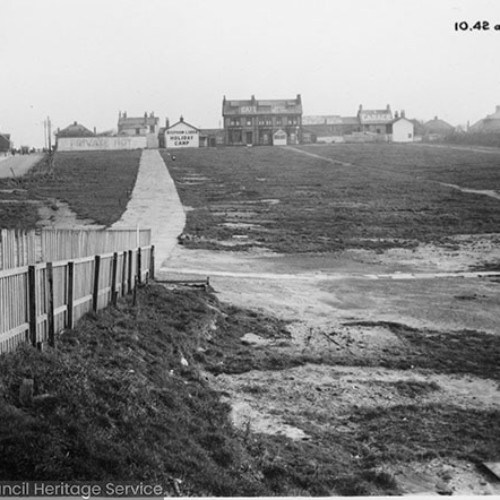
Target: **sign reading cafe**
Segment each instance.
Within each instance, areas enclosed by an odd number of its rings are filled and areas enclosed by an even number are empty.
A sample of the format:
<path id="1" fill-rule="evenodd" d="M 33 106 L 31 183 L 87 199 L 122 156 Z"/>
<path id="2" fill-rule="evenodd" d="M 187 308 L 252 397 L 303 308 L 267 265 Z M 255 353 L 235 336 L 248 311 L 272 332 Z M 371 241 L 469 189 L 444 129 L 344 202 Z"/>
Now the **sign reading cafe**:
<path id="1" fill-rule="evenodd" d="M 168 128 L 165 132 L 165 144 L 167 148 L 172 148 L 199 147 L 199 129 L 188 124 L 182 120 Z"/>

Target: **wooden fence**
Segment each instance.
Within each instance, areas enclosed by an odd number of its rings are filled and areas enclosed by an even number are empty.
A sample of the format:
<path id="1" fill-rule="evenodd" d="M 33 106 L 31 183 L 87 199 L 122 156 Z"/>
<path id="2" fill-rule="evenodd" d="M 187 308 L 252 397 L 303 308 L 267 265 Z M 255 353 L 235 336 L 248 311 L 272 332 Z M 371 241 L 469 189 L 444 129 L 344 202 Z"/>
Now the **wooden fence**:
<path id="1" fill-rule="evenodd" d="M 67 328 L 72 328 L 83 315 L 91 311 L 97 312 L 111 303 L 116 303 L 117 298 L 134 290 L 136 284 L 154 277 L 154 245 L 134 247 L 135 249 L 65 260 L 35 264 L 0 271 L 0 353 L 11 351 L 21 344 L 27 342 L 39 347 L 44 341 L 54 346 L 56 340 L 56 334 Z"/>
<path id="2" fill-rule="evenodd" d="M 0 269 L 9 269 L 34 264 L 38 262 L 46 262 L 75 259 L 79 258 L 151 245 L 151 231 L 146 229 L 77 230 L 68 229 L 44 229 L 38 232 L 28 231 L 0 230 Z"/>
<path id="3" fill-rule="evenodd" d="M 36 263 L 37 246 L 36 235 L 34 231 L 27 232 L 23 231 L 2 229 L 0 232 L 0 269 L 8 269 Z"/>

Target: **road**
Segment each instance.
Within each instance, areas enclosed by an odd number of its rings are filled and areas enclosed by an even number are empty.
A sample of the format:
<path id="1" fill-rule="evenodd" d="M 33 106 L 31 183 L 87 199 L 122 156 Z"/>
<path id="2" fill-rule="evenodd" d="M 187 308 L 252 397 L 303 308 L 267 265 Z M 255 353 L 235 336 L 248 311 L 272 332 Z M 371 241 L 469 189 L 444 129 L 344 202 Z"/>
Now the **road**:
<path id="1" fill-rule="evenodd" d="M 22 176 L 28 172 L 35 164 L 43 158 L 43 154 L 32 154 L 28 155 L 18 155 L 10 157 L 4 159 L 0 158 L 0 178 L 15 177 Z"/>

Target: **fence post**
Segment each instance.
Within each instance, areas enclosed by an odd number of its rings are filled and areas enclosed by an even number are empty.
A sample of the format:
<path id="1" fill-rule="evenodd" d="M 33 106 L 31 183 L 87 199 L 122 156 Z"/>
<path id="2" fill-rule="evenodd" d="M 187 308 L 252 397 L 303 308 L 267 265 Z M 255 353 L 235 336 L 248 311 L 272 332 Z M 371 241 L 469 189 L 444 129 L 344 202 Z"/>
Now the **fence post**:
<path id="1" fill-rule="evenodd" d="M 54 347 L 55 345 L 55 328 L 54 305 L 54 297 L 53 274 L 53 265 L 51 261 L 46 264 L 46 278 L 45 282 L 46 296 L 46 302 L 48 333 L 48 340 L 49 346 Z"/>
<path id="2" fill-rule="evenodd" d="M 67 328 L 73 329 L 74 325 L 74 317 L 73 313 L 74 303 L 74 262 L 69 260 L 68 265 L 68 286 L 67 309 Z"/>
<path id="3" fill-rule="evenodd" d="M 133 251 L 129 249 L 128 254 L 128 293 L 132 292 L 133 286 L 133 278 L 132 274 L 133 260 Z"/>
<path id="4" fill-rule="evenodd" d="M 95 258 L 94 282 L 93 301 L 93 312 L 97 312 L 98 308 L 99 288 L 100 266 L 101 257 L 98 255 L 96 255 Z"/>
<path id="5" fill-rule="evenodd" d="M 7 230 L 3 229 L 1 230 L 0 231 L 0 241 L 2 246 L 2 250 L 1 255 L 2 253 L 1 269 L 6 269 L 8 268 L 7 261 L 8 257 L 7 256 L 7 250 L 8 246 L 7 239 Z"/>
<path id="6" fill-rule="evenodd" d="M 36 346 L 37 336 L 37 328 L 36 293 L 36 269 L 34 265 L 30 265 L 28 268 L 28 285 L 29 307 L 29 329 L 30 341 L 33 346 Z"/>
<path id="7" fill-rule="evenodd" d="M 155 277 L 155 246 L 153 245 L 151 245 L 150 250 L 150 264 L 149 275 L 152 281 Z"/>
<path id="8" fill-rule="evenodd" d="M 113 306 L 117 306 L 117 290 L 116 292 L 117 284 L 116 282 L 117 278 L 118 256 L 119 255 L 116 251 L 113 255 L 112 268 L 112 272 L 111 295 L 111 299 Z"/>
<path id="9" fill-rule="evenodd" d="M 138 247 L 137 252 L 137 283 L 140 284 L 142 283 L 142 260 L 141 249 L 142 248 Z"/>
<path id="10" fill-rule="evenodd" d="M 122 270 L 121 281 L 122 281 L 121 288 L 121 294 L 123 297 L 126 293 L 127 281 L 127 251 L 124 251 L 123 254 Z"/>

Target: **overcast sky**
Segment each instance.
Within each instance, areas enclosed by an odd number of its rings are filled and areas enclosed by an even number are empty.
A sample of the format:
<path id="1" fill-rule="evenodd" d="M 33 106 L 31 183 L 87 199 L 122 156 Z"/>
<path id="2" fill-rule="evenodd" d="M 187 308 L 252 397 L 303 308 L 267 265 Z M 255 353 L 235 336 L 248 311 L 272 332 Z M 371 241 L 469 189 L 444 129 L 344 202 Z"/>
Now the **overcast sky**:
<path id="1" fill-rule="evenodd" d="M 0 0 L 0 131 L 11 133 L 15 145 L 44 146 L 43 120 L 49 115 L 55 128 L 63 128 L 74 121 L 101 131 L 116 128 L 118 111 L 127 111 L 130 117 L 153 111 L 164 121 L 177 121 L 181 113 L 191 125 L 208 128 L 220 126 L 223 95 L 230 99 L 261 98 L 292 98 L 301 93 L 304 114 L 337 114 L 354 117 L 360 104 L 367 108 L 383 108 L 389 103 L 393 110 L 405 109 L 408 117 L 428 120 L 437 115 L 453 124 L 472 123 L 493 112 L 500 101 L 500 32 L 492 28 L 500 22 L 500 0 L 122 0 Z M 479 21 L 489 21 L 490 31 L 455 32 L 454 23 L 458 21 Z"/>

